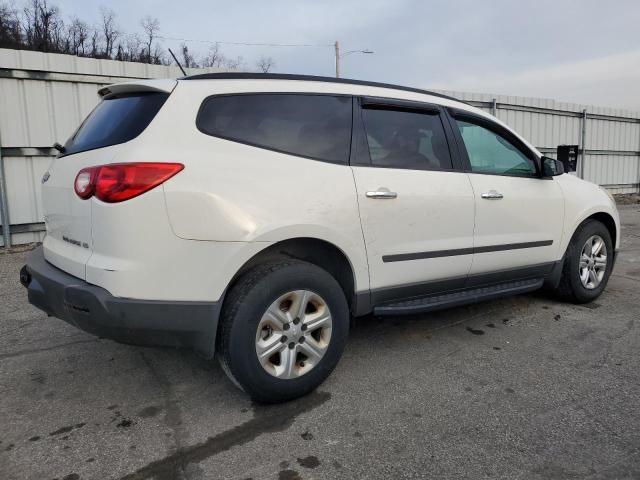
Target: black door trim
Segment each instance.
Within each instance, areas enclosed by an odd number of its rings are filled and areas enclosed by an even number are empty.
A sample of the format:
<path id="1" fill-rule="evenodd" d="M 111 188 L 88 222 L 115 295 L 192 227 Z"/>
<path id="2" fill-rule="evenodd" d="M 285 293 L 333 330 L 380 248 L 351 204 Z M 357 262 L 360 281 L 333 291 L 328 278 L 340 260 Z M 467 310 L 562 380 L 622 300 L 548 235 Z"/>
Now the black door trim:
<path id="1" fill-rule="evenodd" d="M 488 246 L 466 248 L 425 252 L 420 252 L 400 254 L 384 255 L 382 257 L 383 263 L 424 259 L 474 254 L 520 249 L 535 248 L 545 246 L 549 246 L 553 244 L 553 240 L 538 241 Z"/>

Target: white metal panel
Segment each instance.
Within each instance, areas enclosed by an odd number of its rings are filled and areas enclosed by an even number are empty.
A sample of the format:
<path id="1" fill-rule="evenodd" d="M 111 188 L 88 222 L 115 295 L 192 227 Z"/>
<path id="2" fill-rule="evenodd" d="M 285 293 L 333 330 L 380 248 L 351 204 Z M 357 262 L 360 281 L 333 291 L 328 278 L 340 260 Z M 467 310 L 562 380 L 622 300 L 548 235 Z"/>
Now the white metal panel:
<path id="1" fill-rule="evenodd" d="M 640 174 L 640 163 L 637 156 L 627 155 L 586 155 L 584 178 L 592 182 L 607 186 L 619 186 L 627 184 L 636 184 Z"/>
<path id="2" fill-rule="evenodd" d="M 27 126 L 26 119 L 23 114 L 24 110 L 23 96 L 20 81 L 11 79 L 0 78 L 0 140 L 5 148 L 10 145 L 26 145 L 27 140 L 26 135 Z"/>
<path id="3" fill-rule="evenodd" d="M 4 162 L 7 187 L 7 197 L 10 208 L 10 218 L 12 224 L 26 224 L 41 221 L 42 217 L 41 188 L 41 179 L 51 161 L 50 157 L 4 157 Z"/>
<path id="4" fill-rule="evenodd" d="M 587 125 L 587 145 L 589 149 L 606 150 L 637 151 L 640 147 L 640 124 L 626 121 L 617 121 L 594 119 L 589 119 Z"/>

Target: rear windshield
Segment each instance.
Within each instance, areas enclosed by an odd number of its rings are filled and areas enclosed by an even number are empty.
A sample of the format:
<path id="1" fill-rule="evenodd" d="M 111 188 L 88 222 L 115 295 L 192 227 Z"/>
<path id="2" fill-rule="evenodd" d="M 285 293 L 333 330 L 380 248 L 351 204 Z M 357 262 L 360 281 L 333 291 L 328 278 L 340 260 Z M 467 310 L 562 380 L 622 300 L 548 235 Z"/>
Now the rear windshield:
<path id="1" fill-rule="evenodd" d="M 101 101 L 84 121 L 77 131 L 65 144 L 65 155 L 127 142 L 137 136 L 149 125 L 168 97 L 168 93 L 145 92 L 115 96 Z"/>

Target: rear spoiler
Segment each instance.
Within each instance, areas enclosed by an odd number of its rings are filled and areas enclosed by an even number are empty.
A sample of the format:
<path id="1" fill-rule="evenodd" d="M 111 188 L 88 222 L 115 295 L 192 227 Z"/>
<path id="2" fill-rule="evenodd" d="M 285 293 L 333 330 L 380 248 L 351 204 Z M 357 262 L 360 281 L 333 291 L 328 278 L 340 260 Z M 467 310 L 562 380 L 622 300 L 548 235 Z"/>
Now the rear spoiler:
<path id="1" fill-rule="evenodd" d="M 155 79 L 153 80 L 137 80 L 109 85 L 98 90 L 98 95 L 102 98 L 107 98 L 111 96 L 124 93 L 147 92 L 160 92 L 171 93 L 177 84 L 177 80 L 173 79 Z"/>

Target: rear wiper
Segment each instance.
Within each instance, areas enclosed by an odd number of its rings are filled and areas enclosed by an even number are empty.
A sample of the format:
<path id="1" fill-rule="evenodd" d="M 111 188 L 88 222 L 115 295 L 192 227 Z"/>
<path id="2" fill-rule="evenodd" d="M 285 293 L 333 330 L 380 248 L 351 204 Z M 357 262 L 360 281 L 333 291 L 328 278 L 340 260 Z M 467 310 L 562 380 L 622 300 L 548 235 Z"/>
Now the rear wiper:
<path id="1" fill-rule="evenodd" d="M 57 142 L 55 142 L 52 147 L 59 151 L 59 153 L 63 154 L 66 152 L 66 148 L 64 146 Z"/>

